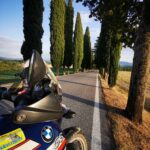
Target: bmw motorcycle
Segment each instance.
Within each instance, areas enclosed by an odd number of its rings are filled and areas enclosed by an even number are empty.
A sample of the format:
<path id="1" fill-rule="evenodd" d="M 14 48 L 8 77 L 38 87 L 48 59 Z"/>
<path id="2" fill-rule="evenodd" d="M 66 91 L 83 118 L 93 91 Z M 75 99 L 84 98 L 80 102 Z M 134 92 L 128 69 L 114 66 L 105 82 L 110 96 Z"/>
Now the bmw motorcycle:
<path id="1" fill-rule="evenodd" d="M 1 87 L 0 90 L 0 125 L 0 150 L 55 150 L 87 150 L 88 148 L 87 142 L 85 137 L 82 133 L 80 127 L 72 127 L 62 130 L 60 126 L 63 117 L 67 118 L 71 118 L 69 113 L 72 111 L 66 111 L 66 110 L 62 103 L 62 94 L 61 87 L 58 81 L 48 65 L 44 62 L 40 55 L 34 50 L 30 59 L 25 62 L 23 71 L 17 75 L 21 77 L 21 82 L 15 83 L 8 89 Z"/>

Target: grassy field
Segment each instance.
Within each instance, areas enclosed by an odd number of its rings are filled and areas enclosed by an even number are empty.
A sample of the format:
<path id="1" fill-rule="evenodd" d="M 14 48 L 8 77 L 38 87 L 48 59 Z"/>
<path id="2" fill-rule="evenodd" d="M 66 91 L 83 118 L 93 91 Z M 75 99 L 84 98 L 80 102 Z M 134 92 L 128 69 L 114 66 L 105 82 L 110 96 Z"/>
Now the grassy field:
<path id="1" fill-rule="evenodd" d="M 117 82 L 118 90 L 120 90 L 120 92 L 124 92 L 127 96 L 128 93 L 127 93 L 129 89 L 129 87 L 131 72 L 129 71 L 119 71 L 118 78 Z M 147 85 L 146 94 L 145 109 L 149 110 L 150 112 L 150 75 L 148 81 Z"/>
<path id="2" fill-rule="evenodd" d="M 18 77 L 14 77 L 16 76 L 14 75 L 22 70 L 22 61 L 10 61 L 0 60 L 0 84 L 8 83 L 18 81 L 19 79 Z M 63 70 L 63 68 L 60 68 L 59 73 L 59 75 L 63 75 L 64 73 L 65 71 L 67 75 L 68 70 L 67 69 Z M 71 69 L 73 68 L 69 69 L 69 74 L 72 74 L 73 73 L 73 69 Z M 55 69 L 54 71 L 53 69 L 54 73 L 56 73 Z"/>
<path id="3" fill-rule="evenodd" d="M 14 75 L 19 72 L 21 71 L 21 66 L 22 62 L 20 61 L 7 61 L 3 60 L 5 61 L 0 61 L 0 84 L 5 83 L 13 82 L 18 80 L 20 78 L 16 78 Z"/>

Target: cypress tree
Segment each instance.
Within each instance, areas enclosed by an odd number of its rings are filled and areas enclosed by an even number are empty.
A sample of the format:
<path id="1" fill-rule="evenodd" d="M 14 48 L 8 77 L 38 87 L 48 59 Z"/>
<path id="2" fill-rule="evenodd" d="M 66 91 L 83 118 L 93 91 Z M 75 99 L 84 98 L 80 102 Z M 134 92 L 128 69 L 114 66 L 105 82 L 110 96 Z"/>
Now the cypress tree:
<path id="1" fill-rule="evenodd" d="M 80 14 L 78 11 L 77 15 L 75 27 L 74 38 L 74 71 L 76 72 L 80 69 L 83 57 L 83 32 L 81 20 Z"/>
<path id="2" fill-rule="evenodd" d="M 122 47 L 122 43 L 119 41 L 121 37 L 121 34 L 117 33 L 113 34 L 111 47 L 110 56 L 110 64 L 112 65 L 109 65 L 109 72 L 108 83 L 110 87 L 112 87 L 116 85 L 117 78 L 119 67 L 120 54 L 121 52 Z"/>
<path id="3" fill-rule="evenodd" d="M 103 19 L 102 24 L 100 36 L 98 39 L 97 43 L 96 56 L 97 67 L 99 68 L 100 74 L 101 74 L 103 78 L 105 78 L 105 74 L 108 73 L 109 73 L 110 57 L 111 40 L 111 38 L 112 34 L 110 29 L 109 27 Z"/>
<path id="4" fill-rule="evenodd" d="M 73 34 L 73 21 L 74 11 L 72 5 L 72 0 L 69 0 L 68 3 L 67 7 L 66 5 L 66 9 L 65 24 L 65 46 L 64 59 L 63 64 L 64 68 L 66 65 L 68 68 L 72 65 L 73 61 L 72 59 L 73 55 L 73 36 L 72 38 Z"/>
<path id="5" fill-rule="evenodd" d="M 41 55 L 42 51 L 42 44 L 41 40 L 43 33 L 42 23 L 43 17 L 43 13 L 44 9 L 43 4 L 43 0 L 23 0 L 23 13 L 24 17 L 23 19 L 23 23 L 24 31 L 23 29 L 24 34 L 24 38 L 25 40 L 22 45 L 21 50 L 21 52 L 23 56 L 24 60 L 30 59 L 32 52 L 33 49 L 37 50 Z"/>
<path id="6" fill-rule="evenodd" d="M 92 58 L 91 47 L 90 34 L 89 27 L 86 27 L 86 30 L 84 36 L 84 55 L 82 63 L 82 68 L 85 69 L 83 68 L 87 69 L 91 69 L 92 63 Z"/>
<path id="7" fill-rule="evenodd" d="M 64 0 L 51 0 L 51 6 L 50 4 L 51 9 L 50 20 L 50 36 L 51 48 L 50 46 L 51 61 L 54 68 L 57 72 L 58 75 L 59 73 L 59 69 L 63 63 L 64 56 L 65 40 L 64 36 L 65 16 L 65 4 Z"/>

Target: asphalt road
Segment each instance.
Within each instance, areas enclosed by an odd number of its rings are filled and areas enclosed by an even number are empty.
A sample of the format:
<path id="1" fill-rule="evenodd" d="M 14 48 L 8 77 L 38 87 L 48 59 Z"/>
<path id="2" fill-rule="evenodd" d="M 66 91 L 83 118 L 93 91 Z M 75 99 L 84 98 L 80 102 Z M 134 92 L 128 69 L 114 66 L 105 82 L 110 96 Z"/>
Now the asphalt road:
<path id="1" fill-rule="evenodd" d="M 113 140 L 109 122 L 107 118 L 107 110 L 105 105 L 102 99 L 102 94 L 101 87 L 99 84 L 98 75 L 98 71 L 88 71 L 90 72 L 78 73 L 71 75 L 62 76 L 58 77 L 59 80 L 63 90 L 63 103 L 67 105 L 67 107 L 69 107 L 74 111 L 76 112 L 76 117 L 72 119 L 63 119 L 62 126 L 62 128 L 65 128 L 73 126 L 77 126 L 81 128 L 88 141 L 89 146 L 89 150 L 113 150 L 115 149 L 114 142 Z M 1 113 L 6 113 L 11 112 L 13 107 L 13 103 L 8 105 L 6 101 L 1 101 L 0 110 Z M 7 108 L 5 110 L 10 110 L 7 112 L 5 112 L 3 108 Z M 7 86 L 10 87 L 9 83 Z"/>
<path id="2" fill-rule="evenodd" d="M 90 72 L 79 73 L 71 75 L 58 77 L 63 90 L 63 103 L 67 105 L 69 107 L 74 111 L 76 112 L 76 117 L 72 119 L 63 119 L 62 126 L 62 128 L 66 128 L 72 126 L 77 126 L 81 128 L 88 141 L 89 147 L 90 150 L 111 150 L 115 149 L 109 122 L 107 118 L 107 109 L 102 99 L 102 94 L 101 87 L 97 82 L 99 83 L 98 76 L 98 72 L 96 71 L 88 71 Z M 98 92 L 97 94 L 96 89 L 96 87 Z"/>

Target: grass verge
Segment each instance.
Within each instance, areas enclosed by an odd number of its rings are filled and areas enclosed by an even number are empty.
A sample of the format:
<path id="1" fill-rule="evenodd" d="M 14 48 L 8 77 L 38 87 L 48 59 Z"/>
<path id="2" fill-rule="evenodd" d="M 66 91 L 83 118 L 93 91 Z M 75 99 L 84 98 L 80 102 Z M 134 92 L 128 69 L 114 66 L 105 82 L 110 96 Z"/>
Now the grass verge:
<path id="1" fill-rule="evenodd" d="M 126 95 L 127 97 L 128 95 L 129 86 L 130 80 L 131 72 L 129 71 L 119 71 L 117 83 L 116 89 L 120 92 Z M 146 93 L 145 108 L 147 110 L 150 112 L 150 76 L 147 83 Z"/>
<path id="2" fill-rule="evenodd" d="M 117 89 L 120 87 L 111 88 L 110 89 L 104 80 L 101 80 L 102 87 L 103 89 L 103 93 L 104 99 L 106 103 L 109 107 L 108 108 L 108 115 L 110 120 L 112 124 L 112 128 L 115 141 L 116 141 L 117 149 L 120 150 L 149 150 L 150 148 L 150 112 L 144 110 L 143 115 L 143 124 L 141 125 L 136 124 L 132 122 L 123 116 L 122 113 L 126 106 L 127 102 L 127 96 L 126 91 L 122 89 Z"/>

